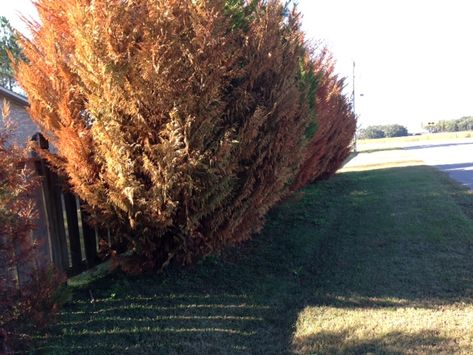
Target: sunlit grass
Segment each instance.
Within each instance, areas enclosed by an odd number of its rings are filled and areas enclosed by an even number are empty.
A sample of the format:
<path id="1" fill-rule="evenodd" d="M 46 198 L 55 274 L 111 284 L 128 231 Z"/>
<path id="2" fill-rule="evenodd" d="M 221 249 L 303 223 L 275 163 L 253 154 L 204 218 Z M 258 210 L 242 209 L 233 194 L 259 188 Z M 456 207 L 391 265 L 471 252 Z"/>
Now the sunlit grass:
<path id="1" fill-rule="evenodd" d="M 473 304 L 452 304 L 437 306 L 430 308 L 399 306 L 385 308 L 371 307 L 356 308 L 318 307 L 308 307 L 302 311 L 297 322 L 294 340 L 296 345 L 294 350 L 298 353 L 380 353 L 402 354 L 407 353 L 458 353 L 471 354 L 473 346 L 473 333 L 471 329 L 473 318 Z"/>
<path id="2" fill-rule="evenodd" d="M 199 316 L 195 315 L 187 316 L 166 316 L 158 315 L 153 317 L 119 317 L 121 316 L 114 317 L 102 317 L 95 319 L 91 319 L 87 321 L 75 321 L 59 322 L 58 325 L 63 326 L 82 325 L 80 324 L 87 323 L 89 324 L 94 323 L 111 322 L 115 323 L 126 322 L 136 322 L 141 323 L 164 321 L 169 321 L 173 320 L 178 321 L 196 321 L 194 320 L 203 321 L 207 320 L 214 321 L 263 321 L 263 317 L 245 316 L 237 316 L 225 315 L 217 316 L 213 315 L 207 316 Z M 85 314 L 76 312 L 72 314 Z"/>
<path id="3" fill-rule="evenodd" d="M 131 327 L 123 328 L 115 327 L 111 329 L 91 330 L 87 329 L 83 329 L 79 331 L 65 332 L 64 331 L 63 336 L 76 335 L 86 336 L 87 335 L 103 335 L 132 334 L 136 333 L 143 334 L 150 334 L 157 335 L 160 333 L 207 333 L 205 334 L 214 333 L 234 334 L 244 336 L 252 336 L 256 334 L 255 332 L 246 332 L 238 329 L 209 327 L 205 328 L 202 327 L 198 328 L 192 328 L 182 327 L 178 328 L 172 327 L 165 328 L 161 327 L 152 327 L 148 326 L 146 327 Z"/>
<path id="4" fill-rule="evenodd" d="M 388 138 L 372 139 L 361 139 L 357 141 L 358 147 L 360 151 L 364 151 L 364 146 L 368 144 L 387 144 L 395 146 L 396 143 L 412 142 L 433 141 L 446 140 L 468 138 L 473 138 L 473 131 L 463 131 L 461 132 L 446 132 L 427 134 L 413 136 L 399 137 Z"/>
<path id="5" fill-rule="evenodd" d="M 368 171 L 380 169 L 383 169 L 397 167 L 405 167 L 422 165 L 422 161 L 414 159 L 410 160 L 405 160 L 399 159 L 399 160 L 387 162 L 379 163 L 366 164 L 354 166 L 350 166 L 343 169 L 342 172 Z"/>
<path id="6" fill-rule="evenodd" d="M 364 152 L 362 151 L 345 165 L 339 172 L 340 173 L 363 171 L 369 171 L 379 169 L 383 169 L 399 167 L 405 167 L 422 165 L 425 164 L 409 151 L 398 148 L 392 148 L 390 149 L 382 149 L 378 150 L 376 149 Z"/>

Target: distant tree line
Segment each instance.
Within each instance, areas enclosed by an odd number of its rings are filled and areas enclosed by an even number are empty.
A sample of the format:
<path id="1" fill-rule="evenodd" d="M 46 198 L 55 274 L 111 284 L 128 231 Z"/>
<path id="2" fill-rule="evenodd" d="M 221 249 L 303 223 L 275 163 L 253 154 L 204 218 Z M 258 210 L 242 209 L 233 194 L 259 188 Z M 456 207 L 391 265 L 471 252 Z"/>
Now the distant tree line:
<path id="1" fill-rule="evenodd" d="M 433 123 L 428 123 L 423 125 L 423 128 L 427 130 L 432 133 L 445 132 L 471 131 L 473 130 L 473 116 L 466 116 L 459 119 L 449 120 L 443 120 Z"/>
<path id="2" fill-rule="evenodd" d="M 398 137 L 407 136 L 408 132 L 407 128 L 401 125 L 397 124 L 393 124 L 391 125 L 377 125 L 369 126 L 365 128 L 360 130 L 358 137 L 361 139 L 373 139 L 393 137 Z"/>

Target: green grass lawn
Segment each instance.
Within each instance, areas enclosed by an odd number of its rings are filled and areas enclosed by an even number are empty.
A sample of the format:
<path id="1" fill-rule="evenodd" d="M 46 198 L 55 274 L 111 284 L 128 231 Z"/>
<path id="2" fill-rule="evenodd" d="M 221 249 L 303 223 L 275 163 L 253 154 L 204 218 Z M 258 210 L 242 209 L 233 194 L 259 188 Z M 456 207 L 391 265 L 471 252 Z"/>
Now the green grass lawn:
<path id="1" fill-rule="evenodd" d="M 374 139 L 359 139 L 358 142 L 360 150 L 363 150 L 363 146 L 367 144 L 375 144 L 379 143 L 386 144 L 392 144 L 394 147 L 397 143 L 408 142 L 418 142 L 439 141 L 456 139 L 473 138 L 473 131 L 460 131 L 458 132 L 447 132 L 433 133 L 418 135 L 401 137 L 397 137 Z"/>
<path id="2" fill-rule="evenodd" d="M 422 166 L 412 166 L 340 173 L 331 179 L 308 187 L 270 212 L 265 230 L 252 241 L 187 268 L 170 268 L 163 274 L 130 278 L 117 274 L 75 292 L 72 301 L 65 306 L 47 337 L 39 337 L 38 351 L 46 353 L 154 353 L 170 354 L 209 353 L 278 354 L 294 352 L 299 353 L 473 353 L 473 196 L 433 168 Z"/>

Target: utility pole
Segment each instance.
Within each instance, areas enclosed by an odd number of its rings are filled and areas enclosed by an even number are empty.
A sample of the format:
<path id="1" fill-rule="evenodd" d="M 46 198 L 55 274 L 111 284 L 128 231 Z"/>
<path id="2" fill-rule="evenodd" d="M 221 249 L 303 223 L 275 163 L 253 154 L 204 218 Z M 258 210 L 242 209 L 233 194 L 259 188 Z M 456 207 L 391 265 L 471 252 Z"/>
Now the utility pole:
<path id="1" fill-rule="evenodd" d="M 352 108 L 356 119 L 355 99 L 355 61 L 353 61 L 352 76 Z M 357 150 L 357 131 L 355 128 L 354 143 L 354 151 L 356 154 Z"/>
<path id="2" fill-rule="evenodd" d="M 353 111 L 355 114 L 356 116 L 355 103 L 355 61 L 353 61 L 352 78 L 352 103 Z"/>

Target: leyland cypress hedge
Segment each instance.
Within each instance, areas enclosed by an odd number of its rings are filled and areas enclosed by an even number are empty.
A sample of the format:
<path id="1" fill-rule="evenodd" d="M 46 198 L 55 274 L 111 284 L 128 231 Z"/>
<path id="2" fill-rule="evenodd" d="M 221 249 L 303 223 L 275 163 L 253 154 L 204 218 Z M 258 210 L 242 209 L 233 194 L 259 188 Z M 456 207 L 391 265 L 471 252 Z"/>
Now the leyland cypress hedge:
<path id="1" fill-rule="evenodd" d="M 67 177 L 74 191 L 87 203 L 97 222 L 113 229 L 116 245 L 125 245 L 141 260 L 147 260 L 152 265 L 165 265 L 172 259 L 188 263 L 195 257 L 247 239 L 262 228 L 266 212 L 295 186 L 299 187 L 322 175 L 334 172 L 346 155 L 353 131 L 354 117 L 333 71 L 305 43 L 297 12 L 288 10 L 279 0 L 204 0 L 190 1 L 182 0 L 37 0 L 41 24 L 33 24 L 33 39 L 21 41 L 28 61 L 17 66 L 18 79 L 31 100 L 30 114 L 57 148 L 57 154 L 49 156 L 51 163 Z M 301 179 L 301 169 L 312 169 L 315 159 L 321 163 L 317 173 Z M 325 133 L 317 135 L 323 126 Z"/>

